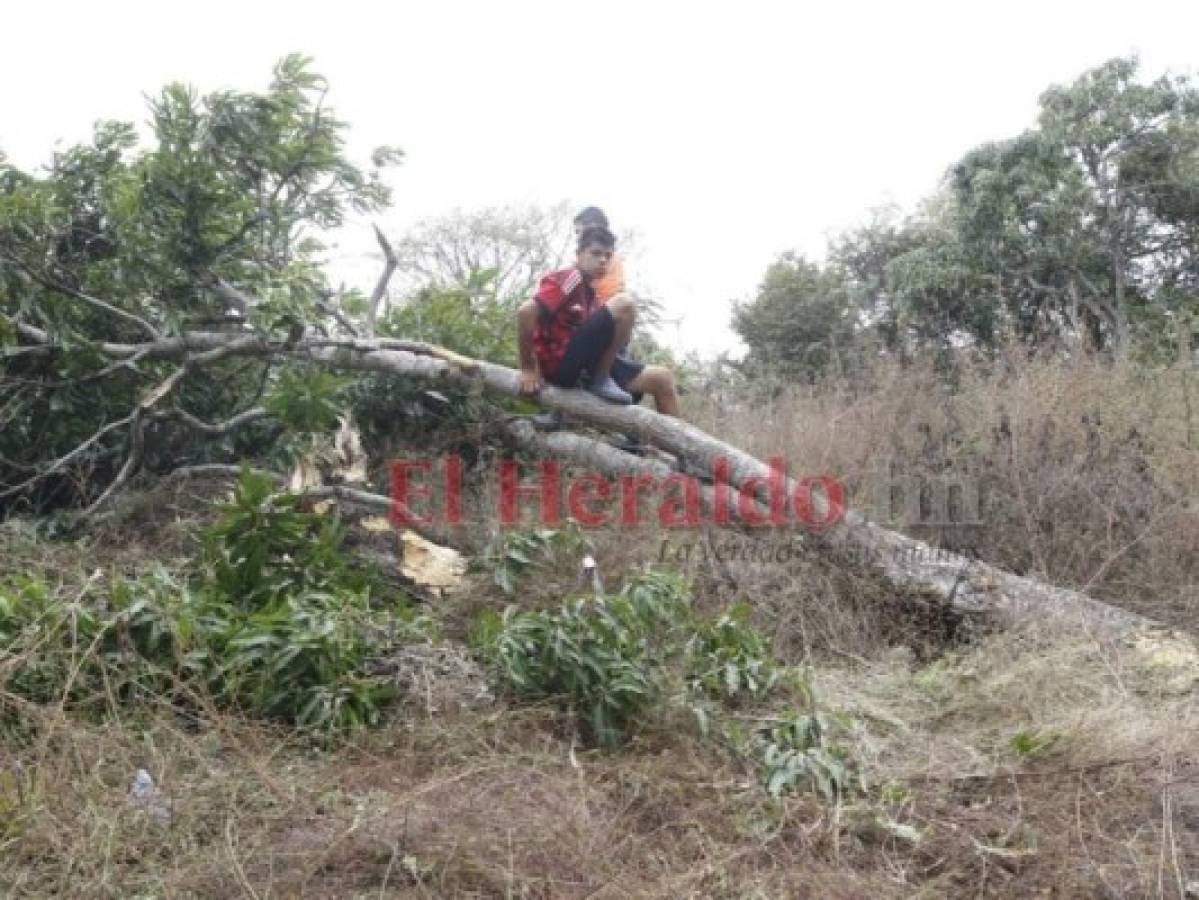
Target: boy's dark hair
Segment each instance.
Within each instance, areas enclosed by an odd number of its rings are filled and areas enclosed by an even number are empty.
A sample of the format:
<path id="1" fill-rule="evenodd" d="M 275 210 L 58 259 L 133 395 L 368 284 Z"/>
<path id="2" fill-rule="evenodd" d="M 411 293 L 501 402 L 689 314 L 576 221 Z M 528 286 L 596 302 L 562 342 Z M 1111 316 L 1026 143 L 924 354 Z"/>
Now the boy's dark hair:
<path id="1" fill-rule="evenodd" d="M 613 250 L 615 246 L 615 237 L 605 226 L 589 226 L 580 233 L 576 251 L 581 252 L 591 245 L 598 245 L 605 249 Z"/>
<path id="2" fill-rule="evenodd" d="M 611 225 L 606 215 L 600 208 L 593 206 L 589 206 L 580 211 L 573 220 L 576 225 L 583 225 L 587 227 L 596 226 L 607 228 Z"/>

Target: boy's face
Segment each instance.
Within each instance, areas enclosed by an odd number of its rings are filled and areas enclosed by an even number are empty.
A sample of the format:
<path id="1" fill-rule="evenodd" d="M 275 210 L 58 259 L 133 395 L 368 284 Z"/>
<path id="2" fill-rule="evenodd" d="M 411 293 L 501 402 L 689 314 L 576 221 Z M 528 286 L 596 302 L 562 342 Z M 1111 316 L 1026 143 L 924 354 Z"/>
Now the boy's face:
<path id="1" fill-rule="evenodd" d="M 577 266 L 581 273 L 589 280 L 601 278 L 606 274 L 608 266 L 613 254 L 613 250 L 596 243 L 592 243 L 578 251 Z"/>

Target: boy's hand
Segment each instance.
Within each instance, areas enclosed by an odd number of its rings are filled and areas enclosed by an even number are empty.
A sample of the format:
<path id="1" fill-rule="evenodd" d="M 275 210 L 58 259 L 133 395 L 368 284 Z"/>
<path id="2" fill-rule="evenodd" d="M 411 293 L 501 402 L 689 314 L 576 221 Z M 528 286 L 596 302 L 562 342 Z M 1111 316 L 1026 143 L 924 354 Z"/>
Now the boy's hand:
<path id="1" fill-rule="evenodd" d="M 537 370 L 522 370 L 520 376 L 520 392 L 522 396 L 532 397 L 539 393 L 545 384 Z"/>

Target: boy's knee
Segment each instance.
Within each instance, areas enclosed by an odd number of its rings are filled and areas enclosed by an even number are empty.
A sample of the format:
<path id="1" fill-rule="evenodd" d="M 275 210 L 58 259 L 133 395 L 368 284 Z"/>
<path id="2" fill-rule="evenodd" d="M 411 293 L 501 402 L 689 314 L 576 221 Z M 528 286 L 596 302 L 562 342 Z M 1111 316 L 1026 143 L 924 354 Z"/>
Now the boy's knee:
<path id="1" fill-rule="evenodd" d="M 634 320 L 636 315 L 636 305 L 632 298 L 625 294 L 619 294 L 608 301 L 607 307 L 616 319 L 630 321 Z"/>
<path id="2" fill-rule="evenodd" d="M 670 391 L 674 389 L 674 378 L 673 374 L 670 370 L 660 366 L 647 366 L 644 372 L 653 390 L 658 391 Z"/>

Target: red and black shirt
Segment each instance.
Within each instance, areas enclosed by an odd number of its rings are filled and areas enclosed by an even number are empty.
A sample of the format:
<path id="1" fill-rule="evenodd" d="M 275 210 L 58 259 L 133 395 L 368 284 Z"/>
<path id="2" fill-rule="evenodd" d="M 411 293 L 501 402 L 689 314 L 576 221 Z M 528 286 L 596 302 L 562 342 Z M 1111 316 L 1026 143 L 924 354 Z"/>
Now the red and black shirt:
<path id="1" fill-rule="evenodd" d="M 550 378 L 554 375 L 565 353 L 571 337 L 594 311 L 599 308 L 593 288 L 587 284 L 577 268 L 570 268 L 548 274 L 542 278 L 535 300 L 540 309 L 533 337 L 534 347 L 540 371 L 544 377 Z"/>

